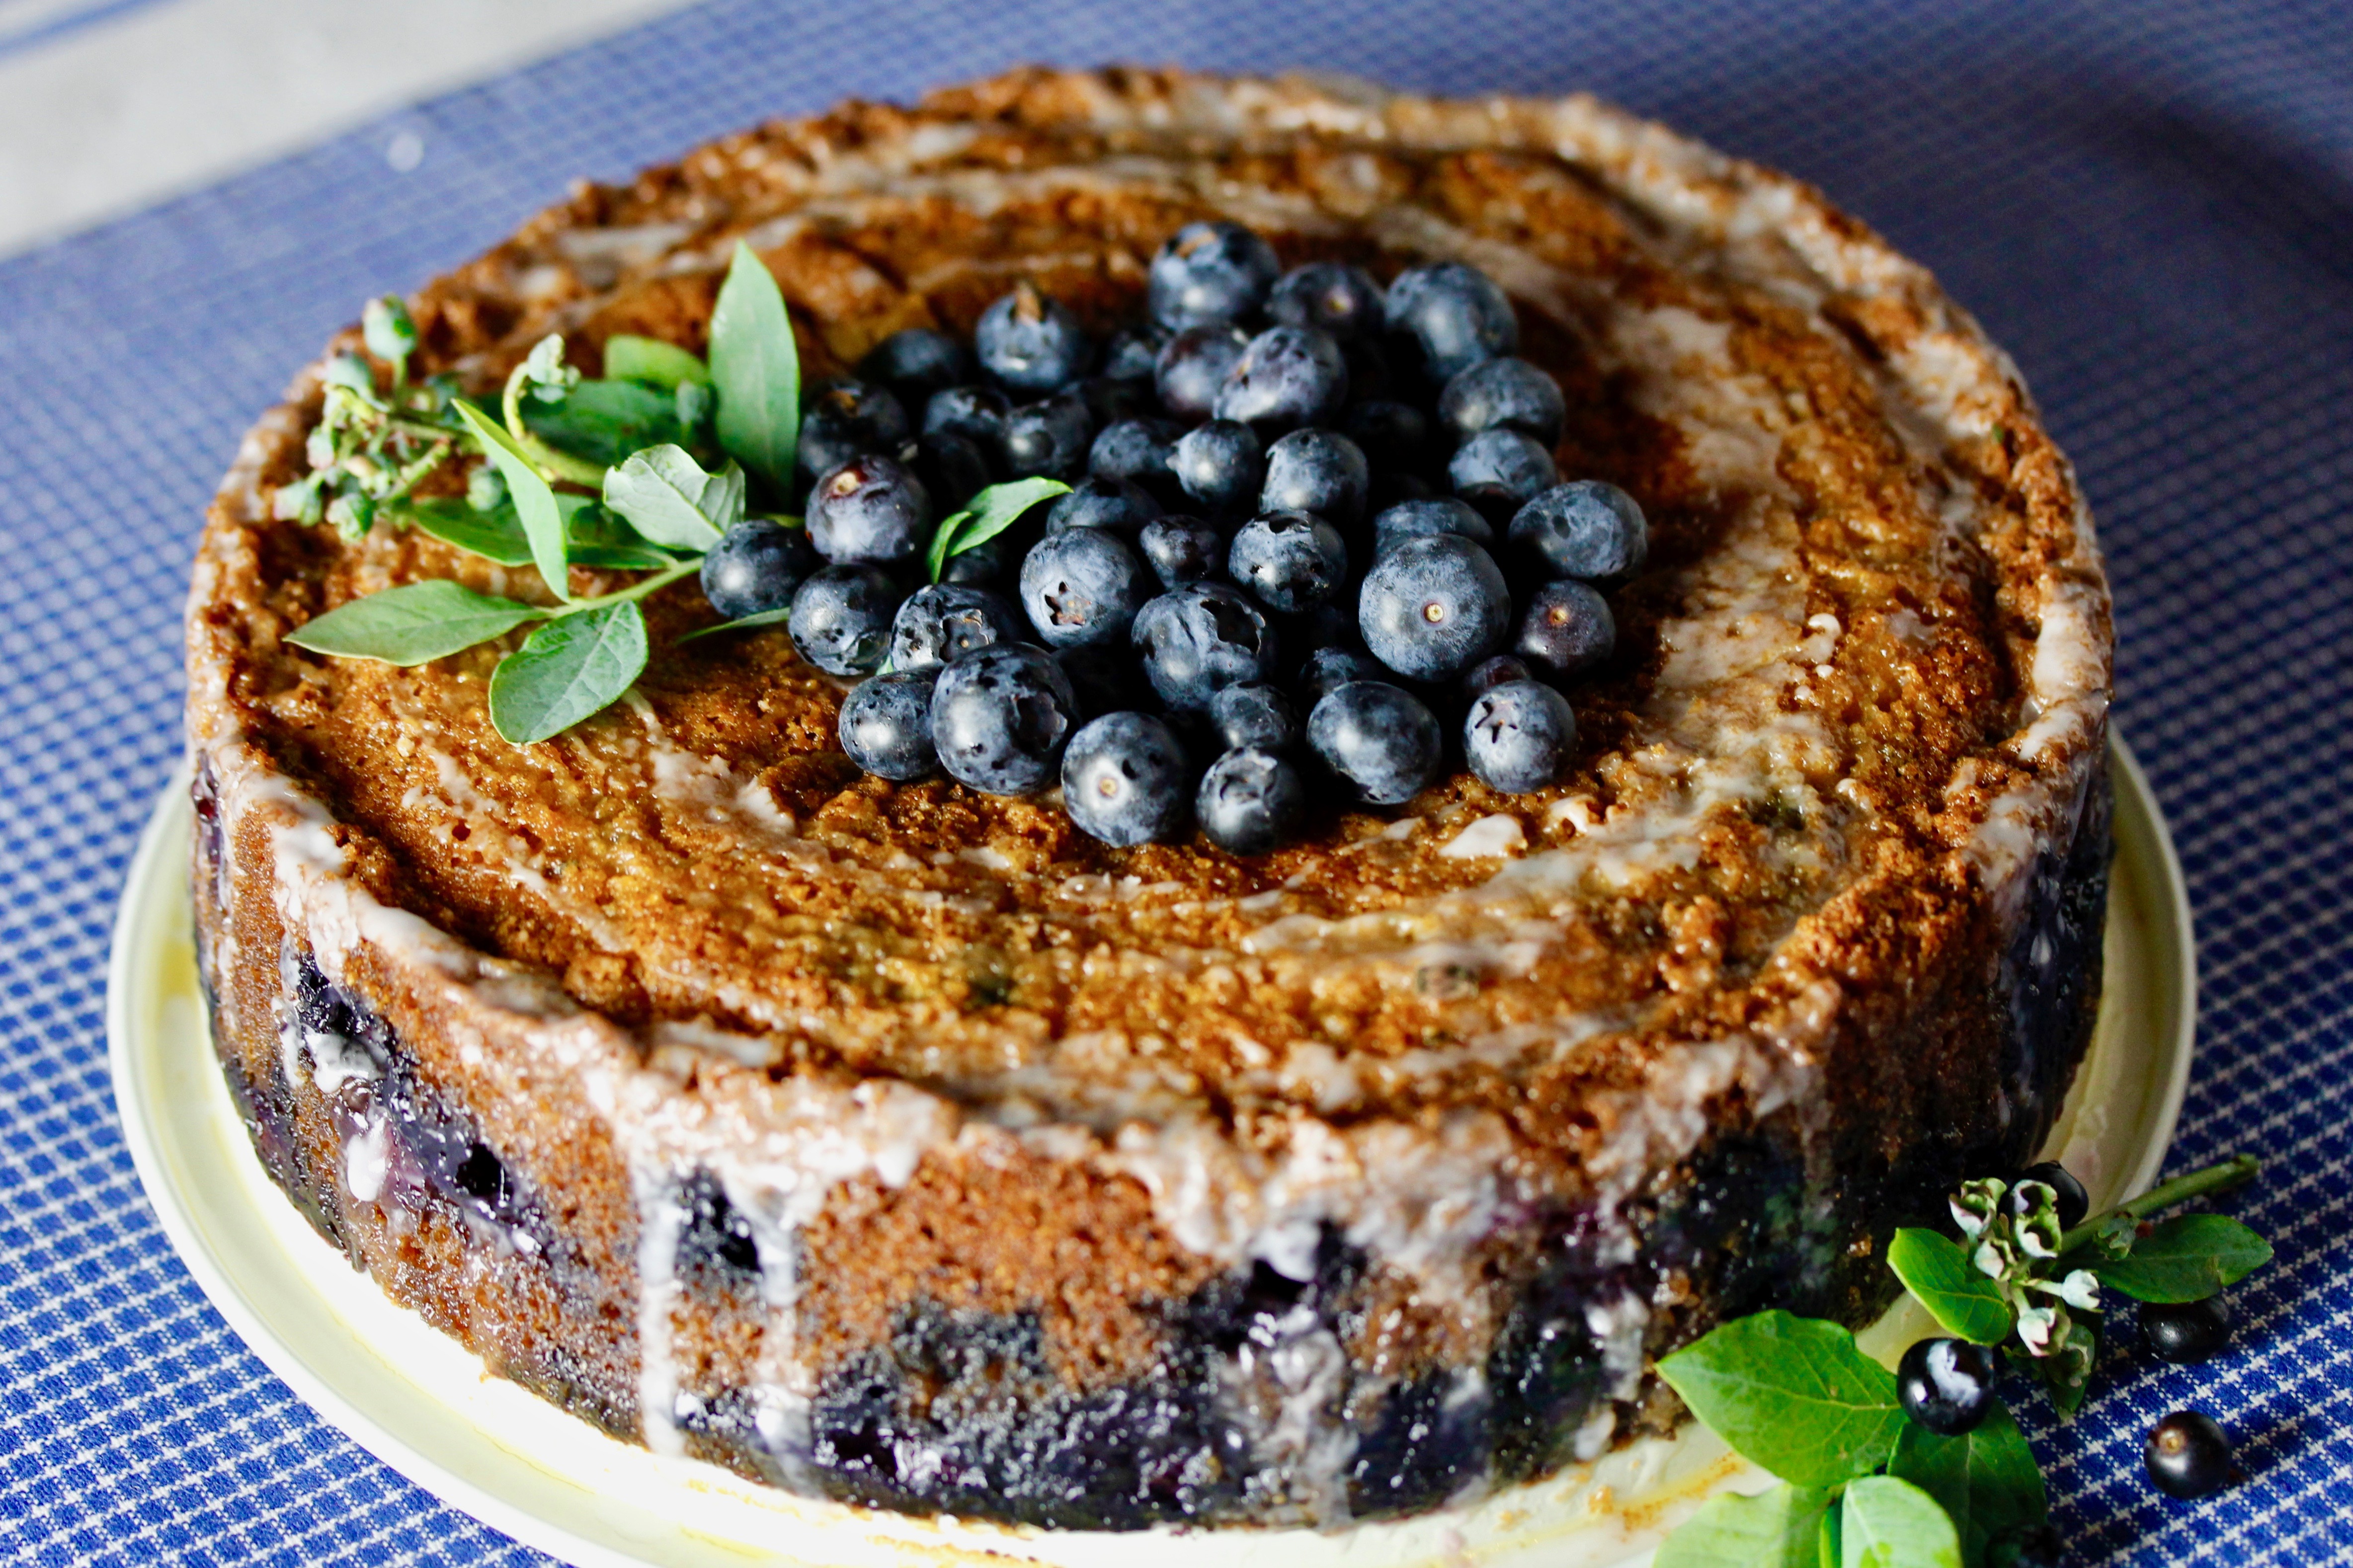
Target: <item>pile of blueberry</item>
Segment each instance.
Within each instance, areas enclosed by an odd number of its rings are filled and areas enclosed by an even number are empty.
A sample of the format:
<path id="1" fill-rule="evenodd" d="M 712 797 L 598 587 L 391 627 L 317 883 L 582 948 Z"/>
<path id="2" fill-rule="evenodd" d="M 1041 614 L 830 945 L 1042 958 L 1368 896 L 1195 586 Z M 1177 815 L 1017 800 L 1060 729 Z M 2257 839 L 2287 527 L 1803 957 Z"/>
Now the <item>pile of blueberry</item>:
<path id="1" fill-rule="evenodd" d="M 1072 821 L 1114 846 L 1175 838 L 1194 823 L 1233 853 L 1261 853 L 1297 835 L 1319 777 L 1374 805 L 1409 800 L 1456 754 L 1490 787 L 1519 794 L 1554 784 L 1567 767 L 1577 727 L 1561 686 L 1609 658 L 1617 633 L 1604 590 L 1641 568 L 1648 533 L 1640 507 L 1608 483 L 1562 480 L 1552 456 L 1566 414 L 1559 386 L 1521 358 L 1514 309 L 1493 279 L 1458 263 L 1409 268 L 1384 289 L 1359 268 L 1324 261 L 1284 271 L 1263 237 L 1230 223 L 1194 223 L 1176 232 L 1152 260 L 1147 317 L 1097 344 L 1066 307 L 1024 283 L 988 307 L 970 345 L 922 328 L 891 336 L 847 379 L 817 390 L 804 414 L 798 459 L 810 480 L 803 530 L 753 520 L 708 555 L 702 583 L 714 607 L 730 618 L 782 609 L 801 655 L 828 673 L 862 679 L 840 710 L 840 742 L 863 770 L 896 781 L 944 773 L 988 794 L 1026 795 L 1060 784 Z M 987 486 L 1033 474 L 1073 486 L 1011 528 L 947 558 L 937 581 L 916 587 L 938 521 Z"/>

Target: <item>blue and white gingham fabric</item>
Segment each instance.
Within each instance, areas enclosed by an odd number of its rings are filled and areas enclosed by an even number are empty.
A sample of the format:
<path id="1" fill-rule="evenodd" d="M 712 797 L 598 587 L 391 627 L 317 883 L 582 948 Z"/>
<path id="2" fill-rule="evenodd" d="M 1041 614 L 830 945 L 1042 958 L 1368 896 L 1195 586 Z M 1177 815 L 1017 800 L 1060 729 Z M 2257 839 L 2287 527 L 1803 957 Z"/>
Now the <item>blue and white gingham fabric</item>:
<path id="1" fill-rule="evenodd" d="M 856 95 L 896 97 L 1028 59 L 1338 69 L 1442 92 L 1594 90 L 1817 183 L 1928 265 L 2016 355 L 2099 511 L 2121 631 L 2118 718 L 2149 769 L 2187 862 L 2203 956 L 2203 1033 L 2175 1166 L 2253 1146 L 2273 1162 L 2243 1213 L 2278 1246 L 2279 1262 L 2237 1292 L 2237 1345 L 2203 1368 L 2111 1357 L 2091 1413 L 2070 1427 L 2032 1426 L 2069 1542 L 2082 1562 L 2295 1563 L 2353 1559 L 2353 21 L 2339 0 L 2259 5 L 1776 0 L 1749 6 L 1659 0 L 1166 1 L 1089 5 L 1075 0 L 721 0 L 410 110 L 216 187 L 0 264 L 0 1555 L 32 1563 L 525 1563 L 537 1555 L 433 1501 L 321 1422 L 243 1349 L 183 1270 L 141 1197 L 108 1089 L 101 1011 L 108 924 L 135 835 L 180 746 L 179 612 L 200 510 L 248 421 L 369 292 L 411 287 L 491 243 L 583 174 L 611 179 L 744 123 Z M 2141 1436 L 2157 1415 L 2189 1404 L 2213 1411 L 2239 1438 L 2246 1484 L 2196 1505 L 2160 1499 L 2140 1475 Z M 385 149 L 412 136 L 424 159 L 398 174 Z"/>

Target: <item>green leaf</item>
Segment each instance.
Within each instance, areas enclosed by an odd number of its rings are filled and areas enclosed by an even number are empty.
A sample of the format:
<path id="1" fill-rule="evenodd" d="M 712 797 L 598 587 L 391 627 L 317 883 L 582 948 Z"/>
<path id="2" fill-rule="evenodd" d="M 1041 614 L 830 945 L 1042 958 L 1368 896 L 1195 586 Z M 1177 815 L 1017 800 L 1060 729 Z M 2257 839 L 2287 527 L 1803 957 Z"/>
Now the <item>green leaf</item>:
<path id="1" fill-rule="evenodd" d="M 1830 1492 L 1782 1484 L 1756 1496 L 1721 1495 L 1709 1500 L 1658 1549 L 1652 1568 L 1815 1568 L 1821 1521 L 1833 1500 Z"/>
<path id="2" fill-rule="evenodd" d="M 2095 1261 L 2091 1266 L 2104 1284 L 2145 1302 L 2180 1303 L 2204 1300 L 2270 1261 L 2274 1251 L 2261 1237 L 2237 1220 L 2211 1214 L 2190 1214 L 2163 1223 L 2135 1243 L 2129 1255 L 2122 1259 Z"/>
<path id="3" fill-rule="evenodd" d="M 928 581 L 938 582 L 950 553 L 950 547 L 955 532 L 973 514 L 968 510 L 957 510 L 942 519 L 936 526 L 927 554 Z"/>
<path id="4" fill-rule="evenodd" d="M 559 504 L 566 507 L 569 557 L 574 564 L 593 569 L 621 570 L 656 570 L 677 563 L 678 555 L 645 542 L 621 517 L 591 498 L 559 495 Z"/>
<path id="5" fill-rule="evenodd" d="M 568 581 L 565 518 L 551 487 L 535 464 L 505 429 L 468 401 L 458 400 L 453 406 L 505 481 L 529 545 L 532 557 L 549 590 L 567 602 L 571 597 Z"/>
<path id="6" fill-rule="evenodd" d="M 619 463 L 633 452 L 650 446 L 678 440 L 685 434 L 677 416 L 673 395 L 627 380 L 582 381 L 556 404 L 526 399 L 521 407 L 527 426 L 534 436 L 554 447 L 607 467 Z"/>
<path id="7" fill-rule="evenodd" d="M 1961 1568 L 1958 1538 L 1953 1521 L 1929 1493 L 1905 1480 L 1885 1475 L 1861 1479 L 1847 1489 L 1842 1500 L 1839 1528 L 1841 1568 Z"/>
<path id="8" fill-rule="evenodd" d="M 744 514 L 744 489 L 742 469 L 732 463 L 719 476 L 708 473 L 681 447 L 665 445 L 637 452 L 605 475 L 604 502 L 627 520 L 638 533 L 650 542 L 697 553 L 707 552 Z"/>
<path id="9" fill-rule="evenodd" d="M 1798 1317 L 1778 1310 L 1733 1320 L 1659 1363 L 1659 1372 L 1705 1424 L 1749 1460 L 1799 1486 L 1830 1487 L 1876 1468 L 1889 1458 L 1905 1420 L 1893 1375 L 1861 1352 L 1848 1330 L 1830 1321 Z"/>
<path id="10" fill-rule="evenodd" d="M 1890 1268 L 1945 1331 L 1983 1345 L 1996 1345 L 2007 1338 L 2013 1328 L 2013 1311 L 1996 1281 L 1976 1268 L 1962 1246 L 1936 1231 L 1908 1227 L 1896 1230 L 1886 1256 Z"/>
<path id="11" fill-rule="evenodd" d="M 607 340 L 604 348 L 605 377 L 613 380 L 643 382 L 672 390 L 681 384 L 708 384 L 712 377 L 702 358 L 661 340 L 630 334 L 617 334 Z"/>
<path id="12" fill-rule="evenodd" d="M 788 622 L 791 611 L 788 605 L 754 614 L 687 633 L 675 639 L 680 644 L 715 635 L 783 625 Z"/>
<path id="13" fill-rule="evenodd" d="M 543 741 L 573 726 L 619 699 L 644 668 L 648 659 L 648 637 L 642 616 L 635 602 L 623 602 L 580 612 L 549 622 L 498 666 L 489 685 L 489 713 L 498 732 L 513 744 Z"/>
<path id="14" fill-rule="evenodd" d="M 505 502 L 485 511 L 455 499 L 438 498 L 407 501 L 403 510 L 411 524 L 428 536 L 504 566 L 518 567 L 532 564 L 531 548 L 513 506 Z"/>
<path id="15" fill-rule="evenodd" d="M 1044 477 L 1033 477 L 986 488 L 975 494 L 967 509 L 943 519 L 934 532 L 928 561 L 931 581 L 937 581 L 947 559 L 974 548 L 1004 531 L 1037 503 L 1070 492 L 1070 485 Z"/>
<path id="16" fill-rule="evenodd" d="M 1984 1568 L 1987 1550 L 1994 1536 L 2042 1524 L 2048 1517 L 2047 1492 L 2032 1452 L 2006 1408 L 1997 1402 L 1982 1424 L 1965 1436 L 1940 1436 L 1915 1422 L 1906 1424 L 1886 1473 L 1918 1486 L 1936 1500 L 1956 1526 L 1968 1568 Z"/>
<path id="17" fill-rule="evenodd" d="M 718 394 L 716 430 L 722 447 L 779 494 L 790 489 L 797 454 L 799 411 L 799 377 L 797 350 L 784 300 L 773 276 L 748 246 L 739 242 L 716 301 L 710 327 L 710 371 Z"/>
<path id="18" fill-rule="evenodd" d="M 351 601 L 304 624 L 284 640 L 319 654 L 375 659 L 405 668 L 420 665 L 496 637 L 528 621 L 548 616 L 548 608 L 478 594 L 452 581 L 435 579 L 397 587 Z"/>

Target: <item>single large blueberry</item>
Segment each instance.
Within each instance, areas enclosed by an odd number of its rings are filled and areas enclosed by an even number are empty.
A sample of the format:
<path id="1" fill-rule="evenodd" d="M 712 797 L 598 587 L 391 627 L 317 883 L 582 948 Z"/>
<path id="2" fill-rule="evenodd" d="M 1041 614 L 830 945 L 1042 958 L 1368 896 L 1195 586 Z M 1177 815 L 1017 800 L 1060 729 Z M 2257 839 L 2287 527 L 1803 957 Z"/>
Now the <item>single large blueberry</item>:
<path id="1" fill-rule="evenodd" d="M 1380 285 L 1360 268 L 1341 262 L 1308 262 L 1282 276 L 1265 304 L 1268 316 L 1278 323 L 1318 329 L 1340 342 L 1379 336 L 1386 323 L 1386 306 Z"/>
<path id="2" fill-rule="evenodd" d="M 707 599 L 723 619 L 733 620 L 789 605 L 794 591 L 818 563 L 804 528 L 786 528 L 765 519 L 752 518 L 737 522 L 702 559 L 700 580 Z"/>
<path id="3" fill-rule="evenodd" d="M 1442 736 L 1437 720 L 1421 701 L 1404 689 L 1382 681 L 1360 680 L 1338 687 L 1315 703 L 1306 728 L 1310 746 L 1326 766 L 1366 802 L 1393 805 L 1412 798 L 1437 775 L 1443 754 Z"/>
<path id="4" fill-rule="evenodd" d="M 1271 750 L 1243 746 L 1224 752 L 1207 770 L 1196 794 L 1195 811 L 1201 828 L 1210 841 L 1234 855 L 1263 854 L 1295 836 L 1305 814 L 1306 790 L 1297 769 Z"/>
<path id="5" fill-rule="evenodd" d="M 1578 480 L 1550 487 L 1524 504 L 1510 521 L 1508 537 L 1514 549 L 1546 575 L 1607 582 L 1624 578 L 1641 570 L 1648 555 L 1647 521 L 1640 505 L 1621 489 L 1599 480 Z"/>
<path id="6" fill-rule="evenodd" d="M 921 587 L 900 605 L 893 620 L 890 656 L 893 670 L 915 670 L 952 662 L 980 648 L 1021 640 L 1024 629 L 1017 611 L 997 594 L 970 585 L 939 583 Z"/>
<path id="7" fill-rule="evenodd" d="M 838 735 L 844 751 L 863 772 L 902 783 L 922 778 L 937 771 L 938 762 L 931 732 L 931 704 L 937 669 L 924 668 L 876 675 L 860 683 L 845 699 L 839 716 Z"/>
<path id="8" fill-rule="evenodd" d="M 1106 426 L 1094 437 L 1088 457 L 1088 470 L 1094 478 L 1131 480 L 1165 494 L 1176 481 L 1169 465 L 1175 444 L 1184 433 L 1183 427 L 1172 421 L 1151 417 L 1124 419 Z"/>
<path id="9" fill-rule="evenodd" d="M 1521 506 L 1559 482 L 1557 468 L 1548 449 L 1516 430 L 1491 429 L 1472 436 L 1460 446 L 1448 464 L 1448 477 L 1456 493 L 1474 501 L 1492 500 L 1508 519 Z"/>
<path id="10" fill-rule="evenodd" d="M 1212 579 L 1221 570 L 1226 551 L 1223 536 L 1197 518 L 1179 515 L 1156 519 L 1145 526 L 1137 538 L 1142 552 L 1165 588 L 1174 588 L 1185 583 Z"/>
<path id="11" fill-rule="evenodd" d="M 867 454 L 828 468 L 811 489 L 805 508 L 809 539 L 817 552 L 834 563 L 908 563 L 919 558 L 930 541 L 931 500 L 922 483 L 909 468 L 891 458 Z"/>
<path id="12" fill-rule="evenodd" d="M 1314 328 L 1280 325 L 1259 333 L 1229 370 L 1212 407 L 1216 417 L 1277 431 L 1328 422 L 1340 412 L 1348 390 L 1347 370 L 1336 341 Z"/>
<path id="13" fill-rule="evenodd" d="M 840 380 L 821 386 L 804 405 L 798 437 L 797 463 L 803 473 L 813 478 L 867 453 L 897 456 L 912 434 L 908 418 L 896 395 L 884 388 L 852 380 Z"/>
<path id="14" fill-rule="evenodd" d="M 862 381 L 889 387 L 905 407 L 921 407 L 933 394 L 968 380 L 972 371 L 970 358 L 955 337 L 933 328 L 905 328 L 888 336 L 859 362 L 858 374 Z"/>
<path id="15" fill-rule="evenodd" d="M 1161 515 L 1161 508 L 1147 491 L 1132 481 L 1094 477 L 1084 479 L 1053 501 L 1047 514 L 1045 531 L 1050 535 L 1082 526 L 1109 529 L 1132 537 L 1148 522 Z"/>
<path id="16" fill-rule="evenodd" d="M 1012 405 L 1003 393 L 993 387 L 975 384 L 952 387 L 934 394 L 925 405 L 923 430 L 925 435 L 946 433 L 961 436 L 989 451 L 999 446 L 1004 421 Z"/>
<path id="17" fill-rule="evenodd" d="M 1281 752 L 1299 740 L 1299 722 L 1293 708 L 1278 688 L 1262 682 L 1229 686 L 1214 695 L 1208 716 L 1227 748 L 1252 747 Z"/>
<path id="18" fill-rule="evenodd" d="M 1457 535 L 1488 548 L 1494 542 L 1494 531 L 1475 509 L 1455 498 L 1431 498 L 1398 502 L 1374 516 L 1374 556 L 1378 559 L 1409 539 L 1447 534 Z"/>
<path id="19" fill-rule="evenodd" d="M 1465 754 L 1471 770 L 1482 782 L 1503 793 L 1525 793 L 1545 788 L 1563 777 L 1575 745 L 1576 727 L 1569 703 L 1556 689 L 1532 679 L 1508 680 L 1490 688 L 1473 700 L 1464 724 Z"/>
<path id="20" fill-rule="evenodd" d="M 1060 753 L 1077 722 L 1076 697 L 1060 665 L 1044 650 L 1026 645 L 1007 645 L 984 649 L 942 668 L 931 707 L 933 740 L 942 766 L 956 780 L 989 795 L 1025 795 L 1043 788 L 1055 779 Z"/>
<path id="21" fill-rule="evenodd" d="M 1155 389 L 1161 403 L 1170 415 L 1188 422 L 1208 418 L 1229 372 L 1247 350 L 1250 338 L 1240 329 L 1225 322 L 1194 327 L 1176 334 L 1162 348 L 1155 361 Z"/>
<path id="22" fill-rule="evenodd" d="M 1272 631 L 1263 612 L 1239 590 L 1224 584 L 1197 583 L 1176 588 L 1148 602 L 1135 616 L 1132 636 L 1153 689 L 1166 706 L 1180 712 L 1206 710 L 1218 690 L 1238 683 L 1263 681 L 1272 670 L 1276 648 Z"/>
<path id="23" fill-rule="evenodd" d="M 1430 381 L 1440 384 L 1482 360 L 1514 353 L 1518 343 L 1517 321 L 1509 300 L 1493 281 L 1472 268 L 1456 262 L 1409 268 L 1390 283 L 1386 300 L 1387 322 L 1391 333 L 1405 338 L 1417 352 Z"/>
<path id="24" fill-rule="evenodd" d="M 1430 424 L 1423 411 L 1405 403 L 1384 399 L 1373 399 L 1351 404 L 1341 416 L 1337 427 L 1361 449 L 1376 473 L 1399 474 L 1418 472 L 1430 458 Z"/>
<path id="25" fill-rule="evenodd" d="M 1346 579 L 1347 550 L 1337 530 L 1321 518 L 1303 511 L 1271 511 L 1255 516 L 1235 534 L 1227 556 L 1227 573 L 1268 607 L 1280 612 L 1299 612 L 1330 599 Z"/>
<path id="26" fill-rule="evenodd" d="M 1345 531 L 1358 523 L 1364 515 L 1369 479 L 1368 466 L 1361 450 L 1346 437 L 1330 430 L 1309 428 L 1292 432 L 1273 443 L 1267 452 L 1266 476 L 1261 490 L 1260 510 L 1311 510 Z"/>
<path id="27" fill-rule="evenodd" d="M 1529 596 L 1510 650 L 1556 679 L 1576 674 L 1606 660 L 1614 649 L 1616 636 L 1614 616 L 1606 599 L 1589 585 L 1573 579 L 1546 584 Z"/>
<path id="28" fill-rule="evenodd" d="M 1180 228 L 1157 250 L 1149 268 L 1148 310 L 1154 321 L 1177 331 L 1205 323 L 1231 321 L 1251 314 L 1265 302 L 1278 278 L 1281 264 L 1266 240 L 1244 226 L 1228 222 L 1194 222 Z"/>
<path id="29" fill-rule="evenodd" d="M 1060 773 L 1065 810 L 1076 827 L 1106 843 L 1123 847 L 1175 837 L 1184 826 L 1189 805 L 1190 772 L 1181 742 L 1163 720 L 1140 712 L 1111 712 L 1086 724 L 1071 739 L 1062 756 Z"/>
<path id="30" fill-rule="evenodd" d="M 974 494 L 992 482 L 993 477 L 987 450 L 964 436 L 944 431 L 918 437 L 914 469 L 939 512 L 961 509 Z"/>
<path id="31" fill-rule="evenodd" d="M 975 331 L 975 349 L 985 370 L 1000 383 L 1018 393 L 1044 393 L 1064 386 L 1085 374 L 1092 358 L 1092 346 L 1074 314 L 1026 280 L 985 310 Z"/>
<path id="32" fill-rule="evenodd" d="M 1127 542 L 1105 528 L 1078 528 L 1046 536 L 1024 559 L 1019 576 L 1020 602 L 1041 638 L 1053 647 L 1110 646 L 1123 640 L 1150 592 L 1150 577 Z"/>
<path id="33" fill-rule="evenodd" d="M 1006 470 L 1016 477 L 1039 475 L 1065 479 L 1076 477 L 1082 471 L 1090 445 L 1092 425 L 1084 399 L 1074 392 L 1064 392 L 1008 411 L 1000 427 L 998 449 Z"/>
<path id="34" fill-rule="evenodd" d="M 1227 421 L 1211 421 L 1186 432 L 1172 447 L 1168 466 L 1184 491 L 1214 518 L 1226 518 L 1252 507 L 1265 480 L 1265 459 L 1261 441 L 1247 426 Z"/>
<path id="35" fill-rule="evenodd" d="M 1359 629 L 1370 652 L 1391 669 L 1414 680 L 1440 680 L 1454 678 L 1498 649 L 1511 629 L 1512 598 L 1504 575 L 1485 549 L 1454 533 L 1404 540 L 1377 561 L 1361 587 L 1358 599 Z"/>
<path id="36" fill-rule="evenodd" d="M 866 674 L 880 666 L 889 647 L 892 621 L 902 592 L 888 573 L 871 564 L 841 563 L 824 566 L 804 580 L 793 596 L 787 627 L 792 640 L 803 658 L 829 674 L 847 677 Z"/>
<path id="37" fill-rule="evenodd" d="M 1517 358 L 1499 357 L 1476 363 L 1448 380 L 1438 403 L 1439 417 L 1460 440 L 1490 429 L 1512 429 L 1529 437 L 1548 450 L 1560 440 L 1565 419 L 1565 404 L 1558 384 L 1542 369 Z"/>

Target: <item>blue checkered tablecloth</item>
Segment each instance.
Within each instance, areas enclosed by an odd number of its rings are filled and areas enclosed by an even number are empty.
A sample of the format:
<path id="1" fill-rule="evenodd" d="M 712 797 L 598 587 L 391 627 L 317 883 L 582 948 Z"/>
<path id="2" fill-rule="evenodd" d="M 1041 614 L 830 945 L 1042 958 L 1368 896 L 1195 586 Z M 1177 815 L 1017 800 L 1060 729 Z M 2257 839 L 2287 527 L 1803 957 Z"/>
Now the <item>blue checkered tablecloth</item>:
<path id="1" fill-rule="evenodd" d="M 180 748 L 179 611 L 200 510 L 246 424 L 368 292 L 416 284 L 492 242 L 583 174 L 613 179 L 735 126 L 854 94 L 891 98 L 1027 59 L 1170 61 L 1225 69 L 1335 68 L 1438 91 L 1590 89 L 1818 183 L 1927 264 L 2018 357 L 2099 511 L 2117 600 L 2119 719 L 2149 769 L 2187 862 L 2203 954 L 2203 1032 L 2175 1165 L 2251 1145 L 2274 1161 L 2244 1214 L 2278 1245 L 2279 1263 L 2238 1291 L 2238 1346 L 2203 1368 L 2113 1359 L 2087 1417 L 2032 1432 L 2082 1561 L 2306 1563 L 2353 1556 L 2353 1303 L 2343 1282 L 2353 1221 L 2353 16 L 2337 4 L 1679 4 L 1662 0 L 1324 0 L 1281 8 L 1249 0 L 1085 5 L 1076 0 L 720 0 L 370 125 L 311 151 L 0 265 L 0 1552 L 23 1562 L 522 1563 L 537 1556 L 425 1496 L 322 1424 L 241 1346 L 181 1268 L 141 1196 L 108 1089 L 101 1008 L 109 921 L 135 835 Z M 2248 1482 L 2198 1505 L 2160 1499 L 2140 1476 L 2140 1436 L 2157 1415 L 2196 1403 L 2239 1436 Z"/>

